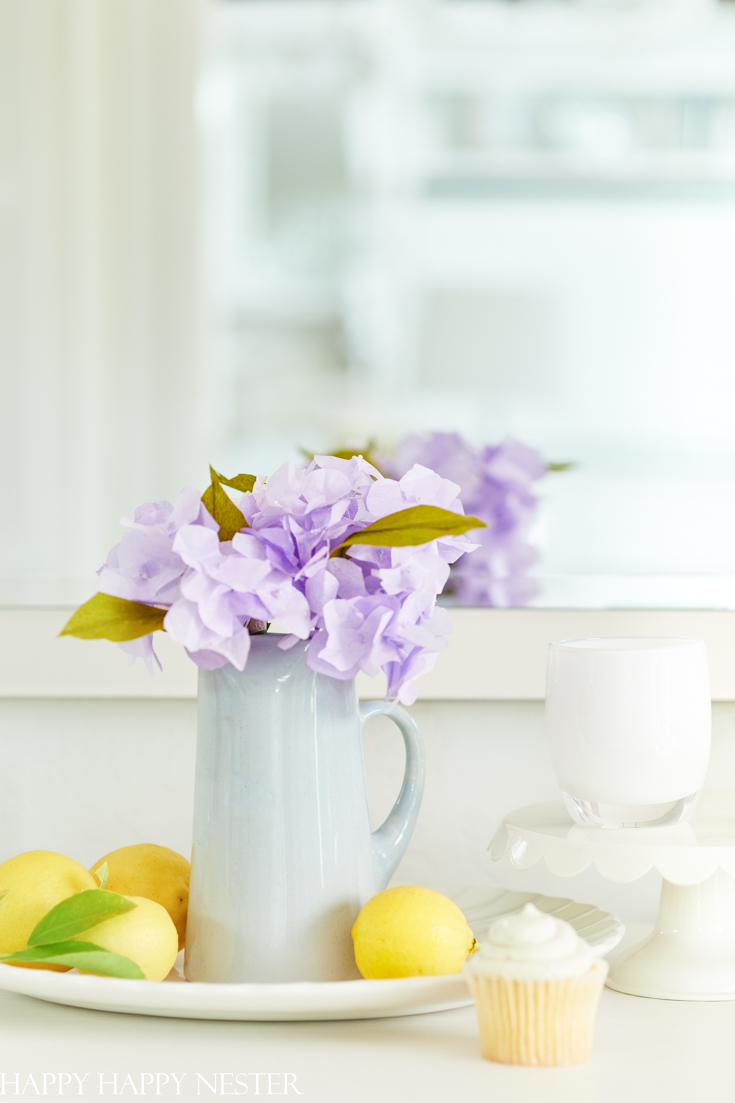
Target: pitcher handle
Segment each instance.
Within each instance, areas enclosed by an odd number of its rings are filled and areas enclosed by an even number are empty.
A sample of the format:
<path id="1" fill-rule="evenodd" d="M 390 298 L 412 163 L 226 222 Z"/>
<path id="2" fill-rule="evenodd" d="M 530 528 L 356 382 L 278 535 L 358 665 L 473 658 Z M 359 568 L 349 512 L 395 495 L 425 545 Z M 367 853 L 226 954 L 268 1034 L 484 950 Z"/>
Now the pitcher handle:
<path id="1" fill-rule="evenodd" d="M 369 719 L 379 715 L 386 715 L 396 724 L 402 734 L 406 753 L 405 771 L 402 786 L 394 806 L 382 825 L 372 833 L 372 850 L 376 874 L 377 892 L 385 888 L 404 854 L 412 834 L 418 815 L 423 795 L 425 776 L 425 762 L 424 745 L 416 724 L 410 714 L 400 707 L 387 701 L 368 701 L 359 706 L 361 729 Z"/>

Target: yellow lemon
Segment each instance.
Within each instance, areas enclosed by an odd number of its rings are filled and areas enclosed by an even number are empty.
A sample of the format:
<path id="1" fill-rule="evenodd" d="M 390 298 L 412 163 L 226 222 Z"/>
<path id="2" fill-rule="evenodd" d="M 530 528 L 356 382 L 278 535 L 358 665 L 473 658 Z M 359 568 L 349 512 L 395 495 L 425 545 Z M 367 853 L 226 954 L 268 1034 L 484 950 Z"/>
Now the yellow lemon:
<path id="1" fill-rule="evenodd" d="M 115 916 L 76 936 L 76 940 L 89 942 L 134 961 L 140 968 L 148 981 L 162 981 L 172 968 L 178 952 L 178 936 L 175 925 L 164 907 L 146 897 L 126 896 L 137 906 L 128 912 Z M 86 969 L 79 972 L 91 972 Z"/>
<path id="2" fill-rule="evenodd" d="M 0 953 L 5 954 L 25 948 L 31 932 L 43 916 L 61 901 L 81 891 L 98 888 L 97 880 L 79 863 L 55 852 L 36 850 L 15 856 L 0 865 L 0 893 L 6 893 L 0 904 Z M 67 966 L 37 963 L 13 963 L 20 967 L 67 971 Z"/>
<path id="3" fill-rule="evenodd" d="M 106 862 L 108 870 L 107 889 L 121 895 L 140 896 L 156 902 L 163 906 L 169 914 L 178 932 L 178 949 L 184 947 L 188 906 L 190 864 L 185 858 L 168 848 L 152 844 L 139 844 L 118 849 L 106 855 L 91 867 L 90 873 L 95 875 Z"/>
<path id="4" fill-rule="evenodd" d="M 438 892 L 417 886 L 402 886 L 386 890 L 371 898 L 362 908 L 352 929 L 356 963 L 363 977 L 373 979 L 458 973 L 474 945 L 474 937 L 462 913 L 456 904 Z"/>

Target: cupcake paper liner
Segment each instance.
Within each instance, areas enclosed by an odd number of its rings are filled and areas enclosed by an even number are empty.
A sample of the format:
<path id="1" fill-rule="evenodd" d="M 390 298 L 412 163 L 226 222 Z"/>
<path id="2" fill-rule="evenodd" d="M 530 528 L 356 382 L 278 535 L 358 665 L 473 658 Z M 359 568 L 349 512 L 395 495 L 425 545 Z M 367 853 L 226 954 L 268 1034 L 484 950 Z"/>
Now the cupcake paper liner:
<path id="1" fill-rule="evenodd" d="M 482 1054 L 486 1059 L 501 1063 L 534 1066 L 563 1066 L 583 1063 L 591 1055 L 597 1006 L 608 969 L 607 962 L 597 960 L 588 972 L 580 976 L 553 980 L 518 980 L 467 971 L 467 977 L 474 1000 L 479 1024 Z"/>

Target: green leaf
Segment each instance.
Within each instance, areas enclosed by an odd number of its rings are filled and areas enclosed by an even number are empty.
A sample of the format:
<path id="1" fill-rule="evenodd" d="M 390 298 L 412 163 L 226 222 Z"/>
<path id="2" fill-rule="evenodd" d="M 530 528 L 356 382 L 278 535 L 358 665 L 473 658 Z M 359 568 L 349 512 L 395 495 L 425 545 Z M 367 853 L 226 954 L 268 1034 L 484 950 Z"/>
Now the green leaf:
<path id="1" fill-rule="evenodd" d="M 98 639 L 103 638 L 117 642 L 135 639 L 158 630 L 163 630 L 163 621 L 167 611 L 144 603 L 132 601 L 102 593 L 97 593 L 76 611 L 59 634 L 61 636 L 68 635 L 83 639 Z"/>
<path id="2" fill-rule="evenodd" d="M 223 484 L 245 493 L 252 491 L 256 481 L 256 476 L 245 474 L 240 474 L 231 479 L 227 478 L 220 473 L 214 472 L 211 467 L 210 469 L 222 485 Z"/>
<path id="3" fill-rule="evenodd" d="M 564 472 L 573 469 L 578 465 L 573 461 L 568 461 L 566 462 L 549 462 L 547 465 L 547 470 L 551 472 Z"/>
<path id="4" fill-rule="evenodd" d="M 331 556 L 340 555 L 349 545 L 417 546 L 443 536 L 463 534 L 473 529 L 488 527 L 485 522 L 476 517 L 457 514 L 439 507 L 426 505 L 416 505 L 389 515 L 346 537 L 339 546 L 332 550 Z"/>
<path id="5" fill-rule="evenodd" d="M 28 948 L 34 948 L 63 941 L 89 930 L 105 920 L 132 910 L 137 905 L 123 896 L 101 889 L 91 889 L 76 894 L 63 900 L 48 912 L 33 929 L 27 943 Z"/>
<path id="6" fill-rule="evenodd" d="M 0 955 L 0 963 L 27 962 L 64 965 L 100 975 L 130 979 L 146 980 L 145 976 L 138 965 L 128 958 L 111 952 L 92 943 L 70 940 L 26 949 L 10 954 Z"/>
<path id="7" fill-rule="evenodd" d="M 105 861 L 94 874 L 98 879 L 100 883 L 99 888 L 105 891 L 109 875 L 108 865 Z"/>
<path id="8" fill-rule="evenodd" d="M 211 484 L 202 496 L 202 501 L 208 511 L 218 524 L 220 541 L 227 541 L 232 539 L 235 534 L 248 526 L 244 516 L 227 494 L 222 487 L 222 481 L 229 485 L 234 485 L 239 480 L 247 480 L 251 478 L 255 481 L 254 477 L 242 475 L 233 480 L 222 479 L 210 464 Z M 252 484 L 244 489 L 252 489 Z"/>

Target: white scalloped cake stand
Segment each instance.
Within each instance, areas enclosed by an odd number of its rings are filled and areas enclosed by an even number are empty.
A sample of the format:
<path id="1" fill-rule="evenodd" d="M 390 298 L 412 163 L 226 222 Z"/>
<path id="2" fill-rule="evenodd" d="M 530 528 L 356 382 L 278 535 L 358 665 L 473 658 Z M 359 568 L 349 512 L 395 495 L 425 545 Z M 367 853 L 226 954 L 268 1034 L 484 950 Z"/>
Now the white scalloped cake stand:
<path id="1" fill-rule="evenodd" d="M 515 869 L 527 869 L 543 858 L 551 873 L 563 877 L 575 876 L 593 864 L 606 879 L 619 883 L 631 882 L 655 867 L 663 878 L 658 916 L 652 935 L 614 961 L 607 983 L 610 988 L 633 995 L 680 1000 L 735 1000 L 735 790 L 707 790 L 702 793 L 688 822 L 673 826 L 643 829 L 612 829 L 586 828 L 574 824 L 560 801 L 525 807 L 508 814 L 489 847 L 495 862 L 507 853 Z"/>

